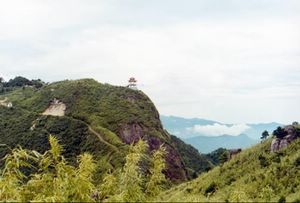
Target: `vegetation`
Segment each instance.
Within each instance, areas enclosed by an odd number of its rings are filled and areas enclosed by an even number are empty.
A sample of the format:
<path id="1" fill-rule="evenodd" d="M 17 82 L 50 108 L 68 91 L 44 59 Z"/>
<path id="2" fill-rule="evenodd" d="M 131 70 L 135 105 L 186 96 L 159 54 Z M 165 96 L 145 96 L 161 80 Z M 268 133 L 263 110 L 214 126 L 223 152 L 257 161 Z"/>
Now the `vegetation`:
<path id="1" fill-rule="evenodd" d="M 184 183 L 161 194 L 156 200 L 159 201 L 182 201 L 187 202 L 196 201 L 205 202 L 203 201 L 220 202 L 228 201 L 231 202 L 243 202 L 247 201 L 260 202 L 276 202 L 278 201 L 285 202 L 299 201 L 300 193 L 300 172 L 299 168 L 300 152 L 300 139 L 296 139 L 286 148 L 282 149 L 278 152 L 271 152 L 270 149 L 272 138 L 270 138 L 265 141 L 251 148 L 245 150 L 235 156 L 229 161 L 221 165 L 216 167 L 210 171 L 201 175 L 196 179 L 190 182 Z M 298 124 L 295 128 L 300 129 Z"/>
<path id="2" fill-rule="evenodd" d="M 164 158 L 164 149 L 162 146 L 159 150 L 155 151 L 151 160 L 152 166 L 150 168 L 149 181 L 145 182 L 146 177 L 142 172 L 141 162 L 148 147 L 147 143 L 141 140 L 135 145 L 131 145 L 130 152 L 126 157 L 126 163 L 121 172 L 115 171 L 115 177 L 111 174 L 107 174 L 101 183 L 93 181 L 93 177 L 96 170 L 96 164 L 92 156 L 88 152 L 78 156 L 77 166 L 75 167 L 69 164 L 62 155 L 63 148 L 55 137 L 49 136 L 50 150 L 42 154 L 32 150 L 25 150 L 20 147 L 12 150 L 11 154 L 6 155 L 4 168 L 1 172 L 0 179 L 0 201 L 21 201 L 26 202 L 30 201 L 69 202 L 116 201 L 124 201 L 128 202 L 146 200 L 151 200 L 156 195 L 162 191 L 161 185 L 165 184 L 165 177 L 161 171 L 165 169 Z M 30 174 L 25 173 L 29 168 Z"/>
<path id="3" fill-rule="evenodd" d="M 55 134 L 65 148 L 63 155 L 70 163 L 75 164 L 77 156 L 84 152 L 87 152 L 93 155 L 97 166 L 96 174 L 96 180 L 101 180 L 109 170 L 113 170 L 120 169 L 124 166 L 126 157 L 129 151 L 129 144 L 136 141 L 141 138 L 149 141 L 151 151 L 158 148 L 160 144 L 165 144 L 167 152 L 167 178 L 175 182 L 181 182 L 186 180 L 187 175 L 190 179 L 194 172 L 188 173 L 185 171 L 196 171 L 201 174 L 204 162 L 191 162 L 184 166 L 179 153 L 178 145 L 174 144 L 170 136 L 162 127 L 157 110 L 151 101 L 145 94 L 140 91 L 135 91 L 128 88 L 112 86 L 107 84 L 103 84 L 91 79 L 83 79 L 81 80 L 68 80 L 49 84 L 45 84 L 39 89 L 28 86 L 19 87 L 15 86 L 12 91 L 0 94 L 0 100 L 6 99 L 13 104 L 13 108 L 6 108 L 0 105 L 0 143 L 5 144 L 11 148 L 15 148 L 17 145 L 43 153 L 48 150 L 50 146 L 47 141 L 48 134 Z M 64 103 L 67 107 L 65 116 L 57 117 L 42 115 L 54 98 Z M 18 78 L 8 82 L 12 85 L 16 85 L 22 80 L 24 85 L 30 80 Z M 3 148 L 0 148 L 0 158 L 3 158 L 8 152 L 8 148 Z M 125 134 L 132 133 L 133 130 L 133 135 L 130 135 L 128 140 Z M 185 157 L 191 156 L 192 159 L 193 154 L 186 154 Z M 182 142 L 181 146 L 186 145 Z M 150 140 L 156 140 L 154 143 Z M 4 163 L 0 161 L 0 165 Z"/>
<path id="4" fill-rule="evenodd" d="M 193 178 L 195 178 L 200 174 L 209 170 L 219 163 L 215 162 L 213 164 L 211 158 L 203 154 L 200 154 L 197 149 L 190 145 L 185 143 L 181 140 L 175 136 L 171 135 L 171 139 L 173 143 L 173 144 L 176 148 L 181 156 L 185 166 L 188 172 L 188 177 Z"/>
<path id="5" fill-rule="evenodd" d="M 273 134 L 275 137 L 280 139 L 286 136 L 287 134 L 287 133 L 282 127 L 278 127 L 277 129 L 273 131 Z"/>
<path id="6" fill-rule="evenodd" d="M 268 135 L 269 137 L 269 132 L 265 130 L 262 134 L 261 139 L 263 140 L 267 139 Z"/>
<path id="7" fill-rule="evenodd" d="M 227 161 L 228 161 L 229 155 L 229 153 L 227 149 L 223 148 L 220 148 L 208 154 L 207 155 L 208 159 L 215 165 L 219 165 Z"/>
<path id="8" fill-rule="evenodd" d="M 7 83 L 1 76 L 0 79 L 0 94 L 6 93 L 14 90 L 17 88 L 22 87 L 29 86 L 33 88 L 41 88 L 45 83 L 39 79 L 35 80 L 30 80 L 26 78 L 19 76 L 18 76 L 13 79 L 10 79 Z"/>
<path id="9" fill-rule="evenodd" d="M 72 81 L 65 81 L 49 84 L 45 84 L 39 88 L 26 86 L 18 86 L 18 81 L 29 82 L 19 77 L 17 82 L 11 81 L 13 88 L 10 92 L 0 93 L 0 100 L 14 103 L 13 109 L 0 105 L 0 156 L 1 160 L 0 187 L 0 201 L 99 201 L 106 202 L 163 201 L 242 202 L 249 201 L 260 202 L 273 201 L 288 202 L 292 201 L 299 202 L 300 192 L 300 139 L 295 140 L 285 148 L 277 152 L 271 152 L 270 147 L 273 137 L 263 133 L 265 141 L 236 155 L 230 159 L 229 151 L 221 148 L 207 155 L 200 154 L 195 148 L 168 134 L 162 127 L 157 110 L 149 98 L 141 92 L 122 87 L 115 87 L 88 79 Z M 66 104 L 67 108 L 64 116 L 58 117 L 42 115 L 54 98 Z M 291 126 L 284 128 L 279 127 L 272 133 L 277 139 L 281 139 L 288 134 L 287 130 L 292 131 L 294 137 L 300 137 L 300 126 L 296 122 Z M 171 188 L 176 180 L 183 181 L 187 177 L 196 179 Z"/>

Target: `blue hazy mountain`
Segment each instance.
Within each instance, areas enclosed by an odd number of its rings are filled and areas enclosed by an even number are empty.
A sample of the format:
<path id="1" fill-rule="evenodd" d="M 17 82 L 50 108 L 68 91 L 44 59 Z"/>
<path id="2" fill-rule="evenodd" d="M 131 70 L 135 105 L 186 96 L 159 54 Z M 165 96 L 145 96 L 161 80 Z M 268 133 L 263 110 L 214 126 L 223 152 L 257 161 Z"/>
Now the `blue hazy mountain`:
<path id="1" fill-rule="evenodd" d="M 197 148 L 200 152 L 205 153 L 212 151 L 221 147 L 229 149 L 232 148 L 243 148 L 248 147 L 260 141 L 260 138 L 263 131 L 266 130 L 270 133 L 279 126 L 282 126 L 282 124 L 274 122 L 267 123 L 247 124 L 227 124 L 216 121 L 204 119 L 196 118 L 189 119 L 180 117 L 172 116 L 165 116 L 161 115 L 161 120 L 165 129 L 169 131 L 172 134 L 180 138 L 186 142 Z"/>
<path id="2" fill-rule="evenodd" d="M 187 143 L 190 144 L 196 148 L 202 153 L 208 153 L 213 151 L 219 148 L 233 149 L 240 148 L 246 148 L 251 146 L 252 145 L 257 143 L 257 140 L 252 139 L 247 136 L 248 135 L 242 134 L 241 135 L 235 136 L 226 135 L 216 136 L 199 136 L 186 139 L 182 139 Z"/>

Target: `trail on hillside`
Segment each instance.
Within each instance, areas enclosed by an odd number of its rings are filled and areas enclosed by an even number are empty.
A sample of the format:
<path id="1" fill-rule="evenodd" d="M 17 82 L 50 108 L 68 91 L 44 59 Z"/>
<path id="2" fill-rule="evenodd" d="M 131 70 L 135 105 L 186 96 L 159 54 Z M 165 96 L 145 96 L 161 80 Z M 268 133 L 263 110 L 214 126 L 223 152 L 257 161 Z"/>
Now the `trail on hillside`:
<path id="1" fill-rule="evenodd" d="M 102 136 L 102 135 L 92 128 L 92 126 L 91 126 L 87 123 L 79 119 L 74 118 L 72 117 L 66 116 L 64 117 L 68 117 L 70 118 L 81 122 L 85 124 L 88 128 L 88 130 L 98 137 L 100 141 L 112 148 L 115 152 L 120 152 L 118 148 L 112 144 L 106 141 Z"/>
<path id="2" fill-rule="evenodd" d="M 59 115 L 62 116 L 68 117 L 74 120 L 80 121 L 81 122 L 87 126 L 89 131 L 93 134 L 97 136 L 101 142 L 105 144 L 115 151 L 116 152 L 120 152 L 118 148 L 112 144 L 106 141 L 102 136 L 102 135 L 92 128 L 92 126 L 91 126 L 87 123 L 83 121 L 82 120 L 67 116 L 63 115 Z M 31 130 L 34 130 L 35 126 L 35 122 L 40 118 L 36 119 L 33 123 L 32 128 L 31 126 Z M 51 116 L 56 116 L 58 115 L 48 114 L 42 113 L 42 115 Z"/>
<path id="3" fill-rule="evenodd" d="M 119 152 L 119 149 L 115 146 L 103 139 L 102 135 L 95 131 L 91 126 L 86 123 L 86 124 L 88 127 L 89 131 L 90 131 L 97 136 L 100 140 L 102 142 L 111 147 L 115 152 Z"/>

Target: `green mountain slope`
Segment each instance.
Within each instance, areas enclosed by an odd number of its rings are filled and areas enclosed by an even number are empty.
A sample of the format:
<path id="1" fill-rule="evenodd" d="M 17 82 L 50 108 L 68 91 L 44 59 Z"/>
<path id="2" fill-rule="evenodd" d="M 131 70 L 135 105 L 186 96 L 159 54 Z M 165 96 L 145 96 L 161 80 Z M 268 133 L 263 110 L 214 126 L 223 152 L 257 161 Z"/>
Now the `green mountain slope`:
<path id="1" fill-rule="evenodd" d="M 207 171 L 214 167 L 214 165 L 218 165 L 217 164 L 213 164 L 212 165 L 211 158 L 206 155 L 202 154 L 199 153 L 197 149 L 192 146 L 188 144 L 187 144 L 180 139 L 175 136 L 171 135 L 171 139 L 173 144 L 178 151 L 186 167 L 188 174 L 189 177 L 194 178 L 196 177 L 203 172 Z"/>
<path id="2" fill-rule="evenodd" d="M 4 92 L 0 96 L 0 101 L 11 102 L 14 108 L 8 108 L 0 104 L 0 142 L 2 145 L 0 148 L 0 156 L 2 157 L 8 152 L 9 148 L 13 148 L 17 145 L 42 152 L 50 148 L 47 141 L 49 133 L 55 135 L 61 142 L 65 148 L 64 155 L 73 162 L 76 156 L 83 152 L 87 151 L 93 154 L 98 162 L 99 177 L 107 170 L 111 168 L 120 168 L 124 163 L 124 158 L 128 151 L 128 144 L 135 142 L 141 138 L 147 140 L 151 151 L 158 148 L 162 143 L 166 147 L 168 154 L 166 158 L 167 166 L 165 173 L 173 182 L 180 182 L 187 179 L 187 167 L 197 172 L 199 167 L 186 166 L 170 136 L 163 128 L 159 118 L 159 114 L 151 101 L 143 92 L 134 90 L 124 87 L 118 87 L 106 84 L 102 84 L 92 79 L 73 80 L 68 80 L 45 85 L 38 89 L 32 86 L 16 87 Z M 57 102 L 62 103 L 66 107 L 64 116 L 57 116 L 43 115 L 46 109 L 51 109 L 51 104 Z"/>
<path id="3" fill-rule="evenodd" d="M 238 154 L 229 161 L 200 176 L 196 179 L 190 182 L 184 183 L 162 194 L 157 200 L 160 201 L 183 201 L 187 202 L 196 201 L 205 202 L 203 201 L 220 202 L 228 201 L 239 202 L 251 201 L 260 202 L 284 200 L 291 202 L 300 200 L 300 139 L 298 138 L 286 148 L 276 152 L 270 152 L 271 138 L 257 145 Z"/>

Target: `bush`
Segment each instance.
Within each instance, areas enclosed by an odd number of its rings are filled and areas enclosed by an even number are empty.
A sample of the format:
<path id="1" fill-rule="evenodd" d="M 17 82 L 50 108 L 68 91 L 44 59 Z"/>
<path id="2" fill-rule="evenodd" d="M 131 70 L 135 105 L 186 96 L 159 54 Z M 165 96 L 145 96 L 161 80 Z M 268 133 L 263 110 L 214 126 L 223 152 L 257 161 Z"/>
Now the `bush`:
<path id="1" fill-rule="evenodd" d="M 298 157 L 294 162 L 294 164 L 296 167 L 300 167 L 300 157 Z"/>
<path id="2" fill-rule="evenodd" d="M 266 167 L 270 165 L 270 163 L 268 159 L 264 156 L 263 155 L 259 155 L 258 160 L 259 158 L 261 168 L 262 167 Z"/>
<path id="3" fill-rule="evenodd" d="M 212 182 L 205 190 L 205 192 L 204 192 L 206 196 L 210 194 L 212 194 L 216 192 L 217 190 L 217 184 L 214 182 Z"/>
<path id="4" fill-rule="evenodd" d="M 282 127 L 278 127 L 277 129 L 273 131 L 273 134 L 276 138 L 280 139 L 286 136 L 287 134 L 287 133 Z"/>
<path id="5" fill-rule="evenodd" d="M 286 202 L 286 198 L 283 196 L 281 196 L 278 201 L 278 203 L 285 203 Z"/>

